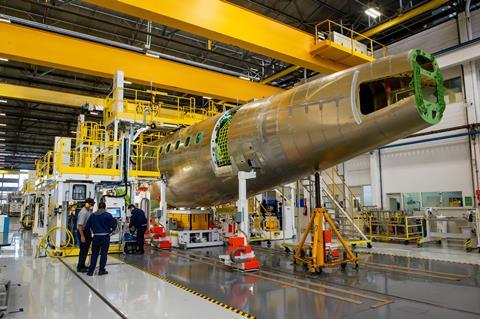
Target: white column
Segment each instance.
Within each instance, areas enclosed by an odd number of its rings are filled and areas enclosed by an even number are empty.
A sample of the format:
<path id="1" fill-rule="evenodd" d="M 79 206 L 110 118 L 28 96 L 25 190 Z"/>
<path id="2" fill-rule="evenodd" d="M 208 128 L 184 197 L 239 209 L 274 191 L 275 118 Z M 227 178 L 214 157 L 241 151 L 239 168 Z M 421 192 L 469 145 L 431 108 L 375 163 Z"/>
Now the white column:
<path id="1" fill-rule="evenodd" d="M 244 235 L 248 237 L 250 236 L 249 231 L 249 216 L 248 207 L 247 194 L 246 183 L 247 179 L 251 179 L 256 177 L 255 171 L 248 172 L 238 171 L 239 191 L 239 199 L 236 204 L 238 210 L 241 214 L 241 218 L 240 229 L 245 233 Z"/>
<path id="2" fill-rule="evenodd" d="M 166 194 L 166 190 L 167 184 L 165 180 L 161 178 L 160 183 L 160 206 L 161 214 L 160 223 L 165 229 L 165 231 L 167 227 L 166 223 L 167 221 L 166 217 L 167 213 L 166 214 L 167 209 Z"/>
<path id="3" fill-rule="evenodd" d="M 381 193 L 379 163 L 379 151 L 375 150 L 370 153 L 370 161 L 371 189 L 372 201 L 372 205 L 381 208 L 381 198 L 383 195 Z"/>
<path id="4" fill-rule="evenodd" d="M 121 113 L 124 109 L 123 105 L 124 93 L 124 71 L 116 71 L 114 75 L 113 82 L 113 111 Z"/>
<path id="5" fill-rule="evenodd" d="M 37 202 L 37 198 L 35 198 L 34 215 L 34 222 L 32 232 L 34 234 L 38 234 L 38 230 L 39 214 L 40 210 L 39 209 L 40 204 Z"/>
<path id="6" fill-rule="evenodd" d="M 283 227 L 284 237 L 287 239 L 293 238 L 296 234 L 295 221 L 295 215 L 296 197 L 295 190 L 296 192 L 295 182 L 287 185 L 289 189 L 287 194 L 282 194 L 288 198 L 288 202 L 286 202 L 283 208 Z"/>
<path id="7" fill-rule="evenodd" d="M 464 86 L 467 114 L 467 122 L 468 124 L 480 122 L 480 103 L 479 80 L 477 63 L 475 60 L 467 62 L 462 65 L 463 69 Z M 471 40 L 472 38 L 470 21 L 466 16 L 465 12 L 463 12 L 458 15 L 458 28 L 461 43 Z M 472 167 L 473 168 L 472 172 L 475 190 L 480 189 L 480 185 L 478 185 L 474 160 L 475 156 L 480 159 L 480 150 L 478 142 L 478 136 L 473 136 L 472 139 L 471 151 Z M 477 154 L 474 154 L 475 148 L 473 144 L 476 142 Z M 474 195 L 476 206 L 480 205 L 479 204 L 474 193 Z"/>
<path id="8" fill-rule="evenodd" d="M 63 230 L 59 227 L 66 227 L 66 224 L 68 209 L 67 207 L 63 207 L 64 191 L 64 182 L 57 182 L 57 185 L 55 189 L 55 199 L 54 197 L 55 202 L 54 209 L 58 206 L 58 212 L 56 216 L 56 226 L 58 227 L 55 233 L 55 244 L 58 248 L 61 244 L 63 234 Z"/>

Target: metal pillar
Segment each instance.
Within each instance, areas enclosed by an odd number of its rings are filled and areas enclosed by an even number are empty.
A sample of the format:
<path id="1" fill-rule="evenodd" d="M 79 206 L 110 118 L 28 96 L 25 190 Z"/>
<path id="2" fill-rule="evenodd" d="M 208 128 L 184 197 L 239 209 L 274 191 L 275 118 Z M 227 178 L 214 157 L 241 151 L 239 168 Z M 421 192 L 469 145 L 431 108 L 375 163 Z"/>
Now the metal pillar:
<path id="1" fill-rule="evenodd" d="M 241 171 L 238 172 L 239 190 L 239 199 L 236 204 L 238 210 L 241 214 L 240 228 L 244 233 L 244 235 L 248 237 L 250 236 L 249 231 L 249 218 L 248 205 L 247 196 L 246 183 L 247 179 L 251 179 L 256 177 L 256 171 L 245 172 Z"/>
<path id="2" fill-rule="evenodd" d="M 321 193 L 322 195 L 321 186 L 320 172 L 315 172 L 314 177 L 314 181 L 315 185 L 314 189 L 315 193 L 315 208 L 321 208 L 322 206 L 322 198 Z"/>
<path id="3" fill-rule="evenodd" d="M 166 190 L 167 184 L 166 180 L 162 178 L 160 181 L 160 210 L 161 212 L 160 223 L 166 230 L 167 228 L 167 224 L 166 213 L 167 209 L 166 194 Z"/>
<path id="4" fill-rule="evenodd" d="M 372 205 L 382 209 L 382 197 L 383 195 L 381 191 L 382 187 L 381 188 L 380 168 L 379 161 L 380 161 L 379 157 L 380 155 L 379 151 L 375 150 L 370 153 L 370 169 L 371 189 Z"/>

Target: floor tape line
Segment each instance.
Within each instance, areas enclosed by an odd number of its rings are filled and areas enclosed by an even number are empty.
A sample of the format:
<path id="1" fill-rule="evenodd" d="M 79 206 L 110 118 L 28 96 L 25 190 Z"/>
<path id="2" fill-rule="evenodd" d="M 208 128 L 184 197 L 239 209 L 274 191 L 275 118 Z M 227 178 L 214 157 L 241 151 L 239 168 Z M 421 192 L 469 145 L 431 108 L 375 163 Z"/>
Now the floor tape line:
<path id="1" fill-rule="evenodd" d="M 233 307 L 197 291 L 160 275 L 145 269 L 137 265 L 126 260 L 122 260 L 124 263 L 155 277 L 172 285 L 183 290 L 210 302 L 223 308 L 249 319 L 256 319 L 256 317 L 245 312 L 239 309 Z M 120 258 L 115 256 L 114 258 L 117 258 L 121 260 Z"/>

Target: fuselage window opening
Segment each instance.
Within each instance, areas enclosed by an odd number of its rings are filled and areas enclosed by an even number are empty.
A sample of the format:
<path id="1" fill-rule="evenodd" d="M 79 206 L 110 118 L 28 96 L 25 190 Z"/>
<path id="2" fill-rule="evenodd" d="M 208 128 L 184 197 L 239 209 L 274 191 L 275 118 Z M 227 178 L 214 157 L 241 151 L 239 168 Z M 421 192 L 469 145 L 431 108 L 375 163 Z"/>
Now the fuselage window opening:
<path id="1" fill-rule="evenodd" d="M 198 133 L 197 133 L 195 141 L 195 144 L 199 144 L 202 139 L 203 135 L 203 134 L 204 133 L 200 132 Z"/>

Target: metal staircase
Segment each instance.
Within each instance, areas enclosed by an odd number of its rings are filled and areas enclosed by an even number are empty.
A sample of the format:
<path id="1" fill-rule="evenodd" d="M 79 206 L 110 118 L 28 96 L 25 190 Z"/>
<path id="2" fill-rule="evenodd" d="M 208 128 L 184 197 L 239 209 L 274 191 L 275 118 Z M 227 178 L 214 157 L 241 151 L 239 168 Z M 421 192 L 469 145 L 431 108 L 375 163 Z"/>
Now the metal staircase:
<path id="1" fill-rule="evenodd" d="M 360 199 L 354 194 L 352 190 L 345 182 L 344 175 L 340 173 L 336 167 L 334 167 L 324 171 L 321 177 L 321 184 L 322 202 L 331 204 L 326 207 L 335 225 L 345 239 L 350 245 L 365 244 L 371 248 L 371 236 L 366 235 L 365 231 L 370 231 L 369 223 L 369 219 L 363 207 L 360 203 Z M 313 184 L 309 179 L 300 181 L 307 192 L 314 194 Z"/>

